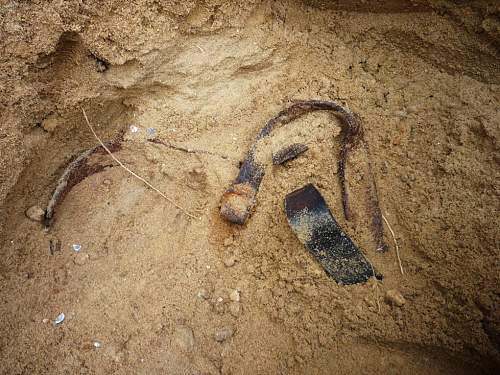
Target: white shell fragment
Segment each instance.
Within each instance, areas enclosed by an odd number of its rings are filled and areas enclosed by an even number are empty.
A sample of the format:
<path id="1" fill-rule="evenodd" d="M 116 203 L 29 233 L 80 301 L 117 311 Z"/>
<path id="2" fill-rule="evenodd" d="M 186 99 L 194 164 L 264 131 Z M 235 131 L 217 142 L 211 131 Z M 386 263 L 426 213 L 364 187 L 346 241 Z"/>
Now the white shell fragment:
<path id="1" fill-rule="evenodd" d="M 79 244 L 74 244 L 73 243 L 72 248 L 75 252 L 79 252 L 81 249 L 81 245 Z"/>
<path id="2" fill-rule="evenodd" d="M 62 323 L 65 319 L 65 315 L 64 313 L 60 313 L 55 319 L 54 321 L 54 325 L 58 325 Z"/>
<path id="3" fill-rule="evenodd" d="M 97 349 L 102 347 L 102 343 L 100 341 L 96 340 L 93 343 L 94 348 L 96 348 Z"/>
<path id="4" fill-rule="evenodd" d="M 139 131 L 139 128 L 137 126 L 133 125 L 130 126 L 130 131 L 133 133 L 135 133 Z"/>

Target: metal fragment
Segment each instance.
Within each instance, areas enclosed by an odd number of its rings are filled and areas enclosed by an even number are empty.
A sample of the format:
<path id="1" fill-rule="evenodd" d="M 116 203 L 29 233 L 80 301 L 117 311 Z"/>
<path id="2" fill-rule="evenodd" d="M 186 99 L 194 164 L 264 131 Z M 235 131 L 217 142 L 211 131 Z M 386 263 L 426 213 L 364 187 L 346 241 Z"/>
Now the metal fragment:
<path id="1" fill-rule="evenodd" d="M 365 282 L 372 277 L 382 278 L 351 239 L 342 230 L 332 215 L 324 199 L 314 185 L 310 184 L 287 195 L 285 199 L 285 211 L 290 226 L 299 239 L 330 276 L 339 284 L 346 285 Z"/>
<path id="2" fill-rule="evenodd" d="M 272 157 L 272 161 L 274 165 L 279 165 L 284 163 L 297 157 L 301 154 L 308 150 L 309 147 L 305 144 L 299 143 L 295 143 L 279 150 L 275 153 L 273 153 Z"/>
<path id="3" fill-rule="evenodd" d="M 99 164 L 90 164 L 89 159 L 92 155 L 106 152 L 102 146 L 99 145 L 85 151 L 70 161 L 66 167 L 63 173 L 58 180 L 55 188 L 49 201 L 45 211 L 44 224 L 46 228 L 51 227 L 55 218 L 56 209 L 61 203 L 72 188 L 87 177 L 99 172 L 112 165 L 112 164 L 103 165 Z M 123 132 L 120 132 L 114 140 L 104 143 L 111 152 L 115 152 L 121 149 L 121 143 L 123 140 Z"/>

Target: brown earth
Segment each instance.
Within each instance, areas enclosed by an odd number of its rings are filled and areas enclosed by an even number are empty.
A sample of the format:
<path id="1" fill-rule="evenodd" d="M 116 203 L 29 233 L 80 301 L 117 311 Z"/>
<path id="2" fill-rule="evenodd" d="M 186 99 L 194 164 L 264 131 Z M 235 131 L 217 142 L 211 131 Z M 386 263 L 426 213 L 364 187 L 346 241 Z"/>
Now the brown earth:
<path id="1" fill-rule="evenodd" d="M 65 1 L 0 1 L 0 374 L 346 374 L 350 373 L 441 374 L 493 373 L 500 363 L 499 153 L 500 123 L 499 6 L 494 1 L 230 1 L 73 0 Z M 218 203 L 261 125 L 294 99 L 337 99 L 362 117 L 383 211 L 396 233 L 406 274 L 400 273 L 390 232 L 386 229 L 389 253 L 375 253 L 364 207 L 365 162 L 360 156 L 351 158 L 348 176 L 356 216 L 351 223 L 343 219 L 337 175 L 339 121 L 327 114 L 313 113 L 278 130 L 262 153 L 296 142 L 307 142 L 309 151 L 282 167 L 268 167 L 254 215 L 244 227 L 228 225 L 218 216 Z M 283 212 L 284 195 L 310 181 L 320 188 L 337 219 L 384 276 L 383 282 L 341 287 L 328 277 L 291 232 Z M 118 158 L 200 219 L 192 219 L 119 167 L 110 167 L 76 185 L 58 209 L 54 226 L 47 232 L 24 214 L 33 204 L 44 208 L 69 158 L 97 144 L 84 121 L 81 106 L 103 140 L 111 139 L 121 130 L 128 130 Z M 147 128 L 155 128 L 159 137 L 177 145 L 211 153 L 188 153 L 145 142 Z M 401 308 L 386 302 L 384 293 L 396 289 L 407 301 Z M 48 241 L 59 239 L 62 247 L 51 255 Z M 67 318 L 57 327 L 52 322 L 63 311 Z M 80 253 L 72 251 L 72 244 L 82 244 Z M 108 156 L 98 156 L 101 162 L 110 163 Z"/>

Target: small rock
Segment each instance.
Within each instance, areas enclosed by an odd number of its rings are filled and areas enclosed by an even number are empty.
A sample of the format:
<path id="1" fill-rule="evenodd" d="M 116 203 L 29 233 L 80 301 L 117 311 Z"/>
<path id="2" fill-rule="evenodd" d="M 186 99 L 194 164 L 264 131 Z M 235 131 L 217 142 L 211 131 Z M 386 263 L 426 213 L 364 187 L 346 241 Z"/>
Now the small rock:
<path id="1" fill-rule="evenodd" d="M 88 261 L 89 257 L 89 255 L 85 253 L 79 253 L 74 257 L 73 262 L 77 265 L 83 265 Z"/>
<path id="2" fill-rule="evenodd" d="M 224 258 L 223 262 L 225 266 L 229 268 L 230 267 L 235 266 L 233 265 L 237 262 L 236 261 L 235 257 L 231 255 L 225 258 Z"/>
<path id="3" fill-rule="evenodd" d="M 105 179 L 104 178 L 103 183 L 105 186 L 110 186 L 112 183 L 113 182 L 109 179 Z"/>
<path id="4" fill-rule="evenodd" d="M 232 337 L 234 333 L 234 331 L 232 327 L 227 326 L 222 328 L 218 329 L 214 335 L 215 340 L 218 342 L 222 342 Z"/>
<path id="5" fill-rule="evenodd" d="M 397 290 L 388 290 L 386 293 L 385 298 L 386 302 L 393 305 L 400 307 L 404 305 L 406 301 L 402 294 Z"/>
<path id="6" fill-rule="evenodd" d="M 240 294 L 239 290 L 234 290 L 230 293 L 229 298 L 234 302 L 239 302 L 240 300 Z"/>
<path id="7" fill-rule="evenodd" d="M 204 289 L 199 290 L 197 294 L 198 298 L 204 299 L 205 300 L 209 298 L 209 292 L 208 290 L 203 288 Z"/>
<path id="8" fill-rule="evenodd" d="M 193 332 L 191 328 L 186 326 L 181 325 L 176 327 L 174 334 L 174 341 L 181 350 L 187 351 L 191 351 L 194 347 L 195 341 Z"/>
<path id="9" fill-rule="evenodd" d="M 42 323 L 46 324 L 50 321 L 49 320 L 48 318 L 44 318 L 42 321 Z"/>
<path id="10" fill-rule="evenodd" d="M 241 313 L 241 304 L 238 302 L 233 302 L 229 304 L 229 310 L 230 314 L 234 317 L 238 317 Z"/>
<path id="11" fill-rule="evenodd" d="M 25 215 L 30 219 L 34 221 L 40 222 L 44 219 L 45 213 L 45 211 L 41 208 L 38 206 L 32 206 L 25 211 Z"/>
<path id="12" fill-rule="evenodd" d="M 102 347 L 102 343 L 100 341 L 96 340 L 92 342 L 92 344 L 94 348 L 98 349 Z"/>
<path id="13" fill-rule="evenodd" d="M 82 246 L 79 244 L 72 244 L 72 247 L 73 251 L 78 252 L 80 251 Z"/>

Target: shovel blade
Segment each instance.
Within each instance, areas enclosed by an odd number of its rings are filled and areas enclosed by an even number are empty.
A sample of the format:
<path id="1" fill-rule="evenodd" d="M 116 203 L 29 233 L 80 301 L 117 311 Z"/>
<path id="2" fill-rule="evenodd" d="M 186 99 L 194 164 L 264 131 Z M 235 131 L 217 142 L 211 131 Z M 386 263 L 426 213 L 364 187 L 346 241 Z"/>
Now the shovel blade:
<path id="1" fill-rule="evenodd" d="M 338 283 L 344 285 L 362 283 L 374 276 L 381 278 L 370 263 L 359 249 L 353 242 L 342 230 L 332 215 L 324 199 L 318 190 L 311 183 L 287 195 L 285 199 L 285 205 L 286 215 L 290 226 L 299 239 L 322 266 L 328 274 Z"/>

